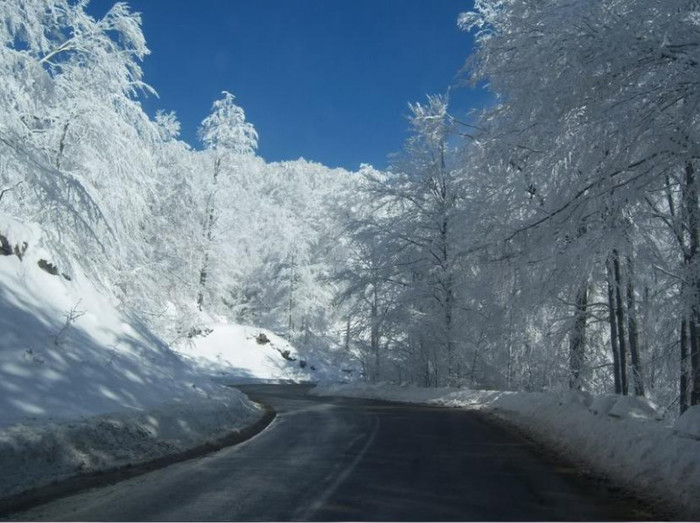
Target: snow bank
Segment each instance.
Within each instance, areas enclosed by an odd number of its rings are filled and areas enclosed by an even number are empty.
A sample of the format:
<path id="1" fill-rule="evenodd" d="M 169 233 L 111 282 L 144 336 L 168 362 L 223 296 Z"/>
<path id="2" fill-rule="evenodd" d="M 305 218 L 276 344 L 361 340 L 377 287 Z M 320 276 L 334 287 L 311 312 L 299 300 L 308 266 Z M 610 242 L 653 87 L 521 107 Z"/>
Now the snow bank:
<path id="1" fill-rule="evenodd" d="M 370 386 L 358 384 L 315 387 L 310 393 L 318 395 L 354 397 L 408 402 L 487 410 L 505 418 L 531 433 L 537 438 L 579 460 L 639 494 L 644 492 L 657 499 L 670 502 L 684 510 L 689 518 L 696 519 L 700 514 L 700 499 L 697 495 L 700 484 L 700 441 L 683 436 L 688 433 L 694 434 L 700 424 L 700 410 L 688 415 L 684 423 L 680 417 L 674 429 L 670 424 L 659 421 L 652 405 L 628 398 L 606 396 L 603 402 L 596 397 L 589 408 L 581 398 L 565 394 L 458 390 L 454 389 L 427 389 L 381 385 Z M 618 413 L 614 417 L 605 412 Z"/>
<path id="2" fill-rule="evenodd" d="M 630 418 L 642 420 L 661 420 L 662 418 L 654 404 L 645 398 L 629 396 L 618 397 L 608 412 L 609 416 L 620 418 Z"/>
<path id="3" fill-rule="evenodd" d="M 593 414 L 600 415 L 608 415 L 610 411 L 613 407 L 619 398 L 619 395 L 609 394 L 604 394 L 602 395 L 596 396 L 589 409 Z"/>
<path id="4" fill-rule="evenodd" d="M 122 412 L 69 421 L 35 424 L 21 423 L 0 431 L 0 490 L 2 497 L 9 496 L 78 475 L 146 462 L 179 453 L 206 443 L 213 442 L 235 430 L 241 430 L 253 424 L 263 416 L 262 409 L 248 400 L 241 392 L 231 389 L 221 392 L 218 398 L 203 398 L 185 403 L 170 402 L 144 412 Z"/>
<path id="5" fill-rule="evenodd" d="M 691 407 L 676 420 L 673 428 L 675 433 L 679 436 L 700 440 L 700 405 L 696 405 Z"/>
<path id="6" fill-rule="evenodd" d="M 302 353 L 288 341 L 269 330 L 255 327 L 218 322 L 209 324 L 204 332 L 190 340 L 180 343 L 176 348 L 179 354 L 186 358 L 201 369 L 223 381 L 240 383 L 251 382 L 321 382 L 338 379 L 338 369 L 331 369 L 329 364 L 317 357 Z"/>
<path id="7" fill-rule="evenodd" d="M 221 434 L 250 425 L 262 417 L 263 412 L 240 393 L 212 382 L 211 377 L 174 352 L 134 316 L 120 311 L 107 292 L 98 290 L 88 279 L 78 265 L 55 255 L 45 241 L 40 226 L 0 215 L 0 498 L 5 496 L 76 474 L 145 461 L 200 445 Z"/>

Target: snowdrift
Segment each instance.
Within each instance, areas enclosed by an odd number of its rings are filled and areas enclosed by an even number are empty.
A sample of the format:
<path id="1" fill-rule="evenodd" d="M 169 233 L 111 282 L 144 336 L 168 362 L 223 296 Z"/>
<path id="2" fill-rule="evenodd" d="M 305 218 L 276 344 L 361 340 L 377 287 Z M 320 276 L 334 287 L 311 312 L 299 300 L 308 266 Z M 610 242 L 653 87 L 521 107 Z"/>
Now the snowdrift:
<path id="1" fill-rule="evenodd" d="M 661 420 L 653 404 L 645 399 L 607 395 L 595 398 L 585 393 L 572 392 L 558 393 L 535 393 L 449 389 L 429 389 L 383 385 L 350 384 L 318 386 L 310 392 L 317 395 L 355 397 L 486 410 L 507 419 L 539 439 L 627 487 L 637 495 L 649 495 L 665 508 L 664 502 L 676 507 L 690 519 L 700 518 L 700 500 L 697 495 L 700 485 L 700 408 L 690 409 L 672 425 Z"/>

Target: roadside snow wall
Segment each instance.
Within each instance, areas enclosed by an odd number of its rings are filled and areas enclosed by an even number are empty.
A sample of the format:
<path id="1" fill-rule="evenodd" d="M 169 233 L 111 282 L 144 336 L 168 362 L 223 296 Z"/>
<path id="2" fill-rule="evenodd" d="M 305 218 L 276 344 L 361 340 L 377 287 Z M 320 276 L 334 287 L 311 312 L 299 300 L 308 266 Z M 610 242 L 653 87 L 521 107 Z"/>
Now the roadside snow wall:
<path id="1" fill-rule="evenodd" d="M 119 468 L 178 454 L 198 446 L 213 443 L 234 431 L 240 431 L 254 424 L 263 417 L 264 409 L 251 402 L 240 390 L 222 390 L 218 397 L 180 403 L 172 402 L 144 412 L 121 412 L 68 421 L 30 424 L 22 423 L 0 430 L 0 492 L 4 498 L 79 475 Z"/>

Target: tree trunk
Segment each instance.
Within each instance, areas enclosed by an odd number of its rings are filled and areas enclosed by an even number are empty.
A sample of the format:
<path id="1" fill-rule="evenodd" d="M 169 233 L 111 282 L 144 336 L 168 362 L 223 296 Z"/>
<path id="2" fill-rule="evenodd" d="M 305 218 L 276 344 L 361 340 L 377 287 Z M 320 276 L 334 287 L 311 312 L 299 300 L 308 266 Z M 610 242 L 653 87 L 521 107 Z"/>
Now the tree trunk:
<path id="1" fill-rule="evenodd" d="M 294 306 L 295 277 L 295 260 L 294 255 L 292 253 L 290 263 L 290 282 L 289 289 L 288 312 L 288 333 L 290 337 L 294 330 L 293 314 Z"/>
<path id="2" fill-rule="evenodd" d="M 683 318 L 681 322 L 680 331 L 680 396 L 679 405 L 681 414 L 685 412 L 689 406 L 689 389 L 690 379 L 688 335 L 688 322 L 686 318 Z"/>
<path id="3" fill-rule="evenodd" d="M 689 302 L 690 315 L 688 325 L 688 333 L 690 344 L 690 353 L 692 388 L 690 400 L 691 405 L 700 405 L 700 279 L 698 272 L 698 260 L 700 209 L 698 209 L 698 197 L 697 182 L 694 167 L 690 161 L 685 165 L 685 183 L 683 189 L 683 200 L 688 219 L 688 255 L 686 259 L 687 279 L 689 286 L 686 298 Z"/>
<path id="4" fill-rule="evenodd" d="M 349 314 L 347 318 L 345 331 L 344 348 L 346 353 L 349 353 L 350 349 L 350 343 L 351 335 L 350 337 L 351 324 L 351 320 L 352 316 Z"/>
<path id="5" fill-rule="evenodd" d="M 570 370 L 570 389 L 582 389 L 582 373 L 585 355 L 586 333 L 586 324 L 588 293 L 588 282 L 584 281 L 577 291 L 576 298 L 574 325 L 569 338 Z"/>
<path id="6" fill-rule="evenodd" d="M 55 165 L 57 170 L 61 170 L 61 163 L 65 149 L 67 134 L 70 126 L 70 122 L 66 122 L 63 127 L 56 156 Z"/>
<path id="7" fill-rule="evenodd" d="M 202 266 L 200 272 L 199 284 L 199 288 L 197 300 L 198 310 L 201 311 L 203 310 L 204 295 L 204 290 L 206 286 L 207 277 L 208 273 L 208 267 L 209 255 L 208 251 L 205 251 Z"/>
<path id="8" fill-rule="evenodd" d="M 615 284 L 612 265 L 612 259 L 610 256 L 606 262 L 607 276 L 607 287 L 609 314 L 610 337 L 613 359 L 613 365 L 615 394 L 622 394 L 622 378 L 620 360 L 619 342 L 617 328 L 617 322 L 616 313 L 617 307 L 614 288 Z"/>
<path id="9" fill-rule="evenodd" d="M 643 379 L 642 365 L 640 355 L 638 328 L 636 313 L 636 301 L 634 287 L 634 266 L 631 258 L 627 255 L 627 277 L 626 281 L 627 307 L 627 314 L 629 333 L 629 341 L 632 375 L 634 383 L 634 395 L 641 396 L 645 395 Z"/>
<path id="10" fill-rule="evenodd" d="M 197 301 L 198 308 L 201 312 L 203 310 L 204 296 L 208 275 L 209 255 L 213 238 L 213 230 L 215 222 L 215 197 L 221 160 L 217 159 L 215 162 L 214 167 L 212 191 L 209 197 L 209 201 L 207 207 L 207 216 L 205 224 L 204 235 L 206 243 L 203 261 L 200 272 L 199 289 Z"/>
<path id="11" fill-rule="evenodd" d="M 204 293 L 208 276 L 210 247 L 213 237 L 213 228 L 215 219 L 213 203 L 210 202 L 205 230 L 205 235 L 206 245 L 200 273 L 198 298 L 197 301 L 199 311 L 203 311 Z M 213 196 L 212 194 L 211 200 L 213 200 Z"/>
<path id="12" fill-rule="evenodd" d="M 626 369 L 626 359 L 627 345 L 624 303 L 622 297 L 622 281 L 620 267 L 619 256 L 617 250 L 613 250 L 612 255 L 615 284 L 615 291 L 616 311 L 619 353 L 621 394 L 628 395 L 628 387 Z"/>
<path id="13" fill-rule="evenodd" d="M 453 316 L 452 303 L 453 299 L 452 294 L 451 284 L 448 282 L 448 291 L 446 295 L 445 313 L 446 333 L 446 347 L 448 362 L 447 376 L 448 378 L 448 385 L 455 385 L 455 374 L 454 351 L 454 343 L 452 338 L 453 334 Z"/>
<path id="14" fill-rule="evenodd" d="M 448 385 L 455 385 L 454 353 L 453 330 L 453 300 L 454 302 L 452 275 L 449 272 L 447 245 L 445 244 L 443 252 L 445 257 L 444 261 L 445 265 L 443 272 L 445 279 L 445 293 L 444 314 L 446 342 L 446 348 L 448 364 L 447 373 Z M 447 242 L 446 236 L 442 241 Z M 447 226 L 446 220 L 443 226 Z"/>
<path id="15" fill-rule="evenodd" d="M 380 373 L 380 340 L 379 329 L 378 306 L 378 294 L 376 282 L 373 286 L 373 295 L 370 312 L 371 316 L 370 347 L 375 359 L 375 375 L 373 381 L 378 381 Z"/>

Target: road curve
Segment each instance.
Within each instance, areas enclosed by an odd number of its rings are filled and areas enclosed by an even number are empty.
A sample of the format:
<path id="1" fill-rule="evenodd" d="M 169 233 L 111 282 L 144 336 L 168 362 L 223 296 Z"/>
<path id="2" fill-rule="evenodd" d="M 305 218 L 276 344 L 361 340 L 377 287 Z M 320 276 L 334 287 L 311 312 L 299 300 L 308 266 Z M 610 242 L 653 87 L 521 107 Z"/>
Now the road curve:
<path id="1" fill-rule="evenodd" d="M 247 394 L 274 407 L 280 413 L 267 429 L 247 442 L 202 457 L 173 465 L 112 485 L 91 490 L 10 516 L 11 520 L 94 521 L 359 521 L 574 520 L 600 520 L 645 519 L 654 517 L 635 508 L 631 501 L 621 500 L 547 460 L 543 461 L 528 441 L 485 420 L 481 414 L 460 410 L 334 398 L 316 398 L 305 395 L 309 387 L 290 385 L 250 385 L 241 387 Z"/>

